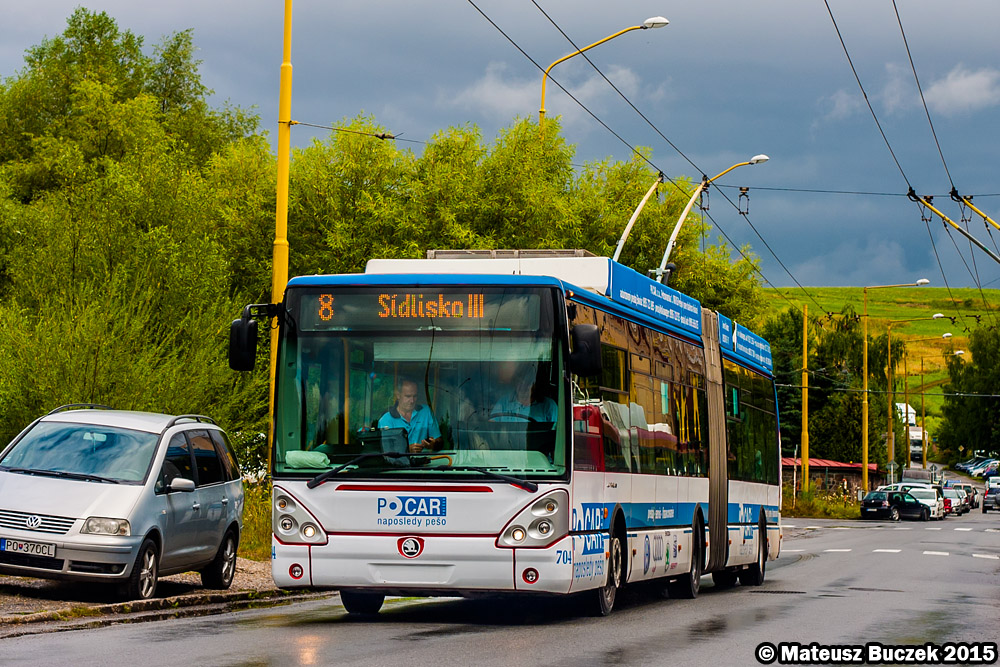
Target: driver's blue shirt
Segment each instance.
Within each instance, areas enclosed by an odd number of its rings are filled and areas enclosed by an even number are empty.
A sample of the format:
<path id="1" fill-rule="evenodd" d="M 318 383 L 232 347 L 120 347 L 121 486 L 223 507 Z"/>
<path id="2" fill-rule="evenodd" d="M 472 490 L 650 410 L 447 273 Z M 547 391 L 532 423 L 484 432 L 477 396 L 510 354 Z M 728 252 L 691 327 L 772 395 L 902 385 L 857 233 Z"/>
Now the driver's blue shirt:
<path id="1" fill-rule="evenodd" d="M 407 435 L 408 444 L 419 443 L 428 438 L 441 438 L 441 433 L 437 423 L 428 407 L 424 406 L 416 406 L 408 421 L 399 413 L 397 407 L 393 406 L 379 419 L 378 424 L 379 429 L 403 428 Z"/>
<path id="2" fill-rule="evenodd" d="M 496 402 L 491 411 L 491 421 L 500 422 L 511 422 L 522 421 L 516 415 L 528 417 L 537 422 L 546 422 L 553 423 L 557 421 L 557 405 L 552 399 L 545 397 L 540 401 L 526 405 L 521 402 L 512 394 Z"/>

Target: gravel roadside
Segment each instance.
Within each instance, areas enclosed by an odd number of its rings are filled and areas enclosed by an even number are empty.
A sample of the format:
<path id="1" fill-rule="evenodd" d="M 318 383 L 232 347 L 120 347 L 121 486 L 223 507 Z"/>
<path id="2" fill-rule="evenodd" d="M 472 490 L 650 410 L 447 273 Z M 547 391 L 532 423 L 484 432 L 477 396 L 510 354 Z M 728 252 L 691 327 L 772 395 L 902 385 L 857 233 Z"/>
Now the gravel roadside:
<path id="1" fill-rule="evenodd" d="M 60 617 L 99 615 L 122 600 L 116 596 L 116 587 L 111 585 L 85 584 L 0 575 L 0 626 L 19 624 L 47 617 L 45 612 L 58 612 Z M 229 591 L 214 591 L 202 588 L 199 574 L 191 572 L 162 578 L 158 585 L 156 597 L 159 601 L 168 600 L 171 607 L 197 604 L 204 599 L 210 597 L 216 600 L 228 598 L 245 599 L 256 597 L 277 597 L 281 595 L 272 581 L 270 561 L 260 562 L 238 558 L 236 575 Z"/>

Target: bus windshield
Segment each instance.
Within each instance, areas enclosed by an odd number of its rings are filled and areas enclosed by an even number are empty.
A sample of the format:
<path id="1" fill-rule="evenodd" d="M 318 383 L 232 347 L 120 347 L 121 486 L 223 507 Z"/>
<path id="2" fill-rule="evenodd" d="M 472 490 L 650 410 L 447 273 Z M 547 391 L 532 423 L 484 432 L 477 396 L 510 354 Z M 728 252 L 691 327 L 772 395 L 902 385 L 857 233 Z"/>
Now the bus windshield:
<path id="1" fill-rule="evenodd" d="M 562 346 L 556 332 L 557 290 L 516 287 L 330 287 L 290 288 L 278 364 L 273 469 L 275 476 L 313 476 L 338 467 L 336 478 L 433 477 L 475 478 L 486 471 L 525 478 L 564 478 L 567 470 L 567 418 Z"/>

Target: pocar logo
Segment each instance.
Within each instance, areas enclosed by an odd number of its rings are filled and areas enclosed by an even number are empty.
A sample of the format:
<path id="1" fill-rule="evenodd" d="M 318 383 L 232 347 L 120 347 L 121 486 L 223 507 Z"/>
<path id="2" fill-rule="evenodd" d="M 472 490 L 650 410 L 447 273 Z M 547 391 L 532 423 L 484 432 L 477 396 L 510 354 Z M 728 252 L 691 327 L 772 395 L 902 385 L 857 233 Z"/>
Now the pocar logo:
<path id="1" fill-rule="evenodd" d="M 381 516 L 406 517 L 442 517 L 447 515 L 447 498 L 440 496 L 422 497 L 404 496 L 396 497 L 378 497 L 377 502 L 377 513 Z"/>

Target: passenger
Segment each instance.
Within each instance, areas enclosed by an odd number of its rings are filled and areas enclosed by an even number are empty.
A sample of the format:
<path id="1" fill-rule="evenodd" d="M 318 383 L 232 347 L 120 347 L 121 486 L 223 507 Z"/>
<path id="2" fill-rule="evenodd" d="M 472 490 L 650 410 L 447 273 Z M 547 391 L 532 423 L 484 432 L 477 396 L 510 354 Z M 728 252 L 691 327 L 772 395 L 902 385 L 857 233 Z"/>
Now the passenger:
<path id="1" fill-rule="evenodd" d="M 490 420 L 495 422 L 514 421 L 525 421 L 553 423 L 557 421 L 558 412 L 556 403 L 550 398 L 540 394 L 535 381 L 535 364 L 507 364 L 500 369 L 499 381 L 512 385 L 509 391 L 493 405 L 490 415 Z"/>
<path id="2" fill-rule="evenodd" d="M 407 379 L 401 379 L 397 384 L 394 393 L 395 403 L 378 421 L 379 429 L 403 428 L 407 436 L 409 453 L 417 454 L 425 450 L 433 451 L 440 447 L 442 439 L 440 429 L 429 407 L 416 404 L 419 391 L 417 383 Z"/>

